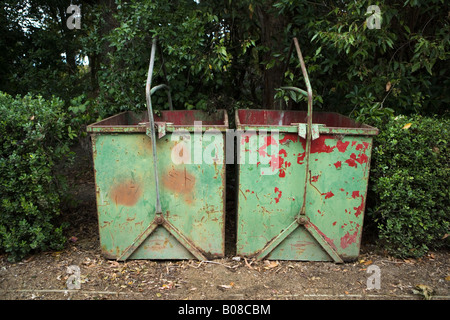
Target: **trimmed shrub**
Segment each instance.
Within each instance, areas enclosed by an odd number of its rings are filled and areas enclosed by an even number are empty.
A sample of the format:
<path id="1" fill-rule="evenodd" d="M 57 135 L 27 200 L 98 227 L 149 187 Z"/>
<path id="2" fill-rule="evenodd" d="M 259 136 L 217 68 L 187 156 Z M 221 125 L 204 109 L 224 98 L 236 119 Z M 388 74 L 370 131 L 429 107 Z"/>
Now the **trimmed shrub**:
<path id="1" fill-rule="evenodd" d="M 65 240 L 63 236 L 63 225 L 59 223 L 57 218 L 60 213 L 60 197 L 66 189 L 62 179 L 55 172 L 55 165 L 63 159 L 67 160 L 70 156 L 68 128 L 66 124 L 67 116 L 63 110 L 63 102 L 56 98 L 45 100 L 41 97 L 33 97 L 29 95 L 15 98 L 0 92 L 0 193 L 1 197 L 0 206 L 0 250 L 7 252 L 9 261 L 20 260 L 33 250 L 58 250 L 63 247 Z"/>
<path id="2" fill-rule="evenodd" d="M 373 203 L 369 207 L 368 213 L 377 225 L 381 242 L 388 252 L 398 257 L 419 257 L 424 255 L 428 250 L 441 248 L 449 245 L 450 209 L 450 119 L 429 118 L 416 115 L 410 118 L 399 116 L 391 119 L 379 128 L 381 133 L 375 139 L 371 172 L 370 185 L 371 196 Z"/>

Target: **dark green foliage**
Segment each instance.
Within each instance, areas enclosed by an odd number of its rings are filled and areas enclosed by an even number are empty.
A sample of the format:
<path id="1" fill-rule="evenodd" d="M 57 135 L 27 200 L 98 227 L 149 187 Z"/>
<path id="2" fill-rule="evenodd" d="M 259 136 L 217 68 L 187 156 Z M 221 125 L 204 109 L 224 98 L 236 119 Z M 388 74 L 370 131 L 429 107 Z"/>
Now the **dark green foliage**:
<path id="1" fill-rule="evenodd" d="M 450 244 L 448 236 L 450 225 L 450 120 L 417 116 L 409 117 L 397 116 L 380 127 L 380 134 L 376 137 L 371 170 L 370 184 L 371 198 L 374 203 L 367 208 L 369 215 L 379 227 L 379 235 L 383 245 L 391 254 L 402 257 L 410 256 L 417 257 L 421 256 L 431 249 L 441 248 Z"/>
<path id="2" fill-rule="evenodd" d="M 334 111 L 380 128 L 373 157 L 371 218 L 380 226 L 379 234 L 391 252 L 398 255 L 421 255 L 429 248 L 442 246 L 450 238 L 442 239 L 448 232 L 448 160 L 448 121 L 414 116 L 447 115 L 450 98 L 450 29 L 449 2 L 444 0 L 362 1 L 328 1 L 260 0 L 157 1 L 151 0 L 79 1 L 82 17 L 80 30 L 69 30 L 66 26 L 68 1 L 62 0 L 7 0 L 0 7 L 0 48 L 0 90 L 12 95 L 39 94 L 48 100 L 26 98 L 17 100 L 2 94 L 2 143 L 1 174 L 2 210 L 0 218 L 0 245 L 18 258 L 33 248 L 56 247 L 62 233 L 52 219 L 58 214 L 60 188 L 55 187 L 54 164 L 66 153 L 68 140 L 85 135 L 84 127 L 98 119 L 126 110 L 145 110 L 145 89 L 152 39 L 157 36 L 161 49 L 156 55 L 153 84 L 169 83 L 175 109 L 200 109 L 212 112 L 216 109 L 261 108 L 306 110 L 306 102 L 303 96 L 278 89 L 283 85 L 304 88 L 304 83 L 295 53 L 287 64 L 286 58 L 293 36 L 298 38 L 308 71 L 314 95 L 314 111 Z M 366 23 L 368 5 L 378 5 L 381 11 L 381 29 L 368 29 Z M 167 93 L 160 89 L 152 98 L 154 110 L 168 109 Z M 404 114 L 412 119 L 388 120 L 397 114 Z M 401 129 L 405 120 L 413 123 L 410 129 Z M 162 56 L 165 62 L 167 80 L 162 69 Z M 53 94 L 65 102 L 52 99 Z"/>
<path id="3" fill-rule="evenodd" d="M 66 191 L 64 181 L 58 178 L 54 170 L 57 162 L 63 159 L 67 161 L 69 152 L 67 119 L 63 109 L 63 103 L 60 99 L 45 100 L 41 97 L 33 97 L 29 95 L 15 98 L 0 92 L 0 193 L 1 197 L 0 208 L 0 250 L 8 252 L 10 260 L 17 260 L 22 258 L 33 250 L 61 249 L 65 240 L 63 236 L 63 226 L 58 223 L 57 217 L 60 213 L 60 196 Z"/>

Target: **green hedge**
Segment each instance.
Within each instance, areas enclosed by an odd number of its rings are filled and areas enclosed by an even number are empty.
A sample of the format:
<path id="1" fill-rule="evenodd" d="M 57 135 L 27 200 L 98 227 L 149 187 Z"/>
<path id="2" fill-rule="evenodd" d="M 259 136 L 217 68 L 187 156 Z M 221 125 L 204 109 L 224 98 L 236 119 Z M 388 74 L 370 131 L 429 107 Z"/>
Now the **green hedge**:
<path id="1" fill-rule="evenodd" d="M 445 119 L 421 117 L 416 115 L 410 118 L 399 116 L 391 119 L 380 127 L 380 134 L 375 138 L 370 183 L 371 198 L 373 202 L 368 209 L 369 217 L 373 219 L 377 225 L 381 242 L 390 254 L 400 257 L 419 257 L 425 254 L 428 250 L 441 248 L 449 245 L 450 209 L 450 119 Z"/>
<path id="2" fill-rule="evenodd" d="M 65 192 L 64 184 L 55 171 L 56 164 L 70 155 L 68 127 L 66 123 L 68 118 L 63 108 L 63 102 L 56 98 L 45 100 L 41 97 L 33 97 L 29 95 L 15 98 L 0 92 L 0 192 L 1 196 L 0 207 L 0 251 L 8 252 L 8 260 L 20 260 L 33 250 L 50 250 L 61 249 L 65 241 L 63 234 L 63 226 L 59 221 L 61 195 Z"/>

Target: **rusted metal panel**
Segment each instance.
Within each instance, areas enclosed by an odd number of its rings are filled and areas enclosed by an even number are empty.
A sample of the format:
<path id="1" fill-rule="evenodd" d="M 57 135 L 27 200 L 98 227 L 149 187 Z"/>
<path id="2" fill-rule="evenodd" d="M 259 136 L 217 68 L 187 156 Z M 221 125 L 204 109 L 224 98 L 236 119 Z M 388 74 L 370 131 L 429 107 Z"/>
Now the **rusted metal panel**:
<path id="1" fill-rule="evenodd" d="M 225 165 L 224 161 L 225 139 L 223 133 L 228 126 L 227 113 L 220 109 L 216 115 L 208 115 L 199 111 L 162 111 L 160 116 L 155 115 L 155 122 L 166 127 L 166 134 L 160 138 L 156 138 L 157 163 L 160 186 L 161 213 L 156 212 L 155 177 L 153 172 L 152 139 L 146 134 L 148 129 L 148 117 L 146 113 L 138 114 L 131 112 L 125 112 L 88 126 L 92 140 L 100 240 L 102 251 L 106 257 L 122 260 L 129 259 L 187 259 L 192 258 L 203 259 L 224 256 Z M 205 157 L 209 157 L 211 161 L 197 161 L 194 155 L 199 153 Z M 202 126 L 193 126 L 196 120 L 202 121 Z M 193 128 L 202 129 L 195 132 Z"/>
<path id="2" fill-rule="evenodd" d="M 252 110 L 238 110 L 236 114 L 236 127 L 242 131 L 238 143 L 240 147 L 238 171 L 239 191 L 238 195 L 237 254 L 260 258 L 294 260 L 333 260 L 337 262 L 357 258 L 359 251 L 368 183 L 372 141 L 372 136 L 376 134 L 378 129 L 356 123 L 351 119 L 335 113 L 314 114 L 313 121 L 321 124 L 318 138 L 311 141 L 308 171 L 305 170 L 307 153 L 306 139 L 299 136 L 297 124 L 305 120 L 305 112 L 295 111 Z M 300 215 L 304 203 L 305 213 Z"/>

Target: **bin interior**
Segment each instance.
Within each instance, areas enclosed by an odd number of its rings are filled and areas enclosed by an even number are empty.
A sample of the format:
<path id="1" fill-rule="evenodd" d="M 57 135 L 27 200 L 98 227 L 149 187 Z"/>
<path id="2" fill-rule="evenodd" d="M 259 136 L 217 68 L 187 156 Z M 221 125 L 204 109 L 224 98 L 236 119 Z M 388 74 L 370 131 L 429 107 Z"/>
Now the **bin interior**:
<path id="1" fill-rule="evenodd" d="M 307 111 L 291 111 L 269 110 L 238 110 L 238 116 L 241 125 L 250 125 L 289 126 L 296 123 L 306 123 Z M 328 127 L 347 128 L 365 128 L 369 126 L 357 122 L 352 119 L 337 113 L 331 112 L 314 112 L 312 122 L 322 124 Z"/>
<path id="2" fill-rule="evenodd" d="M 198 110 L 184 110 L 180 111 L 162 111 L 154 114 L 154 122 L 162 122 L 171 123 L 175 126 L 193 126 L 195 121 L 202 121 L 202 125 L 222 126 L 227 125 L 227 121 L 225 113 L 219 111 L 216 113 L 209 114 Z M 131 126 L 138 126 L 138 125 L 149 121 L 147 112 L 142 112 L 138 113 L 127 111 L 108 118 L 94 124 L 91 126 L 98 127 Z"/>

